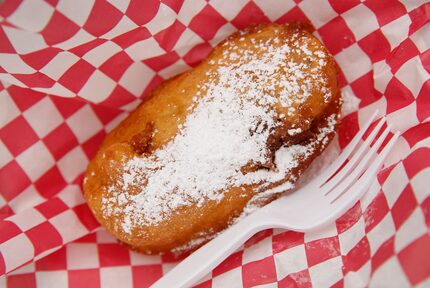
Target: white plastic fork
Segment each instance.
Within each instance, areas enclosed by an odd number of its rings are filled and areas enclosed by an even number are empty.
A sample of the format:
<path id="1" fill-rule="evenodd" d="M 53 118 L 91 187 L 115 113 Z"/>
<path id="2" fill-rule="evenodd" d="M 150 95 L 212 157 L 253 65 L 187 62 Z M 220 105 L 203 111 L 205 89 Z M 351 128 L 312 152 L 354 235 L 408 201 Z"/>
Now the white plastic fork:
<path id="1" fill-rule="evenodd" d="M 388 125 L 377 138 L 386 118 L 381 119 L 363 143 L 359 145 L 361 139 L 376 117 L 377 111 L 372 116 L 333 163 L 322 173 L 313 180 L 295 192 L 283 196 L 246 217 L 238 223 L 227 229 L 215 238 L 190 255 L 154 284 L 151 288 L 189 287 L 198 281 L 243 244 L 246 240 L 259 231 L 271 228 L 281 228 L 295 231 L 304 232 L 315 230 L 333 222 L 355 204 L 369 188 L 385 158 L 394 145 L 399 136 L 397 131 L 378 155 L 377 151 L 388 136 L 390 129 Z"/>

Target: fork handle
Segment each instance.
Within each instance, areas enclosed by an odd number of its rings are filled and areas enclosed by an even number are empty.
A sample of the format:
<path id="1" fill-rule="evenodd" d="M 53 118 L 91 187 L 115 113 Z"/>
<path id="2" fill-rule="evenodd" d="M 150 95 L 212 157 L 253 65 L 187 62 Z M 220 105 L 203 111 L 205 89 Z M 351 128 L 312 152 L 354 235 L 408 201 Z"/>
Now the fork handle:
<path id="1" fill-rule="evenodd" d="M 153 285 L 150 287 L 155 288 L 178 287 L 190 287 L 203 277 L 243 244 L 248 239 L 253 235 L 258 232 L 271 227 L 271 225 L 266 225 L 261 217 L 259 219 L 253 216 L 257 213 L 253 213 L 244 219 L 237 225 L 233 225 L 215 238 L 194 252 L 176 266 Z"/>

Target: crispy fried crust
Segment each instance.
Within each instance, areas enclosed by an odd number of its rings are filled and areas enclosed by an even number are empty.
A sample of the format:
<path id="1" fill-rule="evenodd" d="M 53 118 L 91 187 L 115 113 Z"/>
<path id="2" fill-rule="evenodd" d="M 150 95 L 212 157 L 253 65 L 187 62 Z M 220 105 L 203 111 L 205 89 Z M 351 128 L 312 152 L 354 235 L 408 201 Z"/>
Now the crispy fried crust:
<path id="1" fill-rule="evenodd" d="M 311 142 L 315 143 L 315 148 L 312 153 L 300 159 L 300 165 L 282 181 L 290 181 L 296 179 L 323 150 L 334 135 L 334 130 L 327 133 L 323 139 L 318 139 L 318 133 L 329 126 L 328 118 L 334 114 L 337 122 L 341 103 L 336 77 L 337 73 L 333 58 L 316 38 L 310 35 L 306 30 L 294 25 L 286 26 L 268 24 L 249 28 L 240 33 L 236 33 L 218 45 L 204 61 L 193 69 L 167 81 L 158 86 L 145 101 L 111 132 L 107 136 L 89 165 L 83 187 L 85 198 L 98 221 L 118 238 L 133 249 L 147 254 L 164 253 L 179 247 L 187 247 L 182 250 L 195 249 L 216 233 L 224 229 L 237 217 L 241 214 L 244 208 L 257 193 L 257 185 L 233 187 L 224 192 L 224 198 L 219 202 L 209 201 L 200 207 L 192 206 L 180 208 L 166 220 L 154 225 L 143 226 L 133 230 L 130 235 L 118 228 L 117 219 L 103 213 L 102 204 L 106 188 L 114 179 L 115 162 L 118 166 L 124 158 L 130 158 L 136 155 L 148 155 L 173 139 L 178 132 L 178 124 L 183 123 L 188 113 L 187 109 L 192 103 L 192 97 L 199 91 L 199 84 L 205 83 L 209 74 L 215 71 L 216 65 L 210 64 L 212 60 L 221 59 L 224 51 L 231 45 L 252 47 L 252 39 L 270 39 L 276 36 L 280 38 L 282 43 L 290 40 L 292 33 L 297 33 L 311 37 L 310 48 L 325 52 L 328 63 L 324 69 L 327 79 L 326 87 L 332 94 L 330 101 L 324 101 L 322 92 L 317 90 L 313 91 L 307 102 L 297 108 L 298 112 L 290 117 L 269 137 L 267 145 L 273 153 L 270 157 L 274 158 L 274 152 L 282 145 L 305 144 Z M 270 169 L 271 162 L 266 163 L 257 163 L 243 169 Z M 269 197 L 258 201 L 257 205 L 264 205 L 278 197 L 280 194 L 274 194 Z M 299 128 L 304 132 L 291 136 L 286 132 L 291 127 Z M 195 245 L 186 245 L 191 241 L 201 236 L 205 237 Z M 285 107 L 276 107 L 278 113 L 282 113 Z M 255 51 L 256 55 L 261 51 Z M 274 186 L 281 183 L 273 183 Z"/>

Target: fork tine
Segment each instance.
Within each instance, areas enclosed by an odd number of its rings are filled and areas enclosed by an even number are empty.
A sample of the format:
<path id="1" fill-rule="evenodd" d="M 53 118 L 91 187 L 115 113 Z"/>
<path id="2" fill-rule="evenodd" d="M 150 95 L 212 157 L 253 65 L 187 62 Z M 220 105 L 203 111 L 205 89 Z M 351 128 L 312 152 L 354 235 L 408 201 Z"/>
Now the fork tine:
<path id="1" fill-rule="evenodd" d="M 360 179 L 356 182 L 353 185 L 348 191 L 348 192 L 340 201 L 336 201 L 335 210 L 333 214 L 338 217 L 339 217 L 342 211 L 342 207 L 347 206 L 348 209 L 354 205 L 365 193 L 369 188 L 373 181 L 373 179 L 382 165 L 383 162 L 388 154 L 394 146 L 400 135 L 400 132 L 396 132 L 378 156 L 364 173 Z"/>
<path id="2" fill-rule="evenodd" d="M 386 121 L 386 118 L 382 118 L 358 150 L 342 169 L 332 178 L 321 186 L 321 192 L 325 195 L 329 194 L 342 180 L 357 164 L 361 159 L 362 156 L 366 149 L 370 147 L 372 142 L 376 137 L 378 133 L 381 129 L 383 125 Z"/>
<path id="3" fill-rule="evenodd" d="M 355 181 L 359 178 L 361 174 L 365 171 L 366 167 L 371 160 L 374 155 L 380 147 L 388 135 L 390 131 L 390 129 L 388 126 L 383 132 L 376 142 L 366 154 L 360 161 L 353 171 L 351 171 L 349 175 L 336 187 L 335 187 L 330 195 L 331 203 L 335 202 Z"/>
<path id="4" fill-rule="evenodd" d="M 314 185 L 318 185 L 319 188 L 323 184 L 339 169 L 352 153 L 358 144 L 360 140 L 373 122 L 380 110 L 376 110 L 356 135 L 350 142 L 343 150 L 342 152 L 332 164 L 318 177 L 309 184 Z"/>

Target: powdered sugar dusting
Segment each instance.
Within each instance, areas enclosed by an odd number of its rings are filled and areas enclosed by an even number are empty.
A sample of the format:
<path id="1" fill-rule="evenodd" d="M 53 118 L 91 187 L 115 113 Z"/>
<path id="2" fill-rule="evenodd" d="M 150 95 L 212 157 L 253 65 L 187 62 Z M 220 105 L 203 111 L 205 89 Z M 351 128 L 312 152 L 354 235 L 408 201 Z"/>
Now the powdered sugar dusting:
<path id="1" fill-rule="evenodd" d="M 227 41 L 222 60 L 208 64 L 217 64 L 208 81 L 193 98 L 193 105 L 189 107 L 189 113 L 176 136 L 168 143 L 148 156 L 136 156 L 123 163 L 124 170 L 118 182 L 108 188 L 108 197 L 103 198 L 102 208 L 106 215 L 122 215 L 121 230 L 130 234 L 135 226 L 154 225 L 168 218 L 177 208 L 193 205 L 200 206 L 209 201 L 220 201 L 224 196 L 224 191 L 230 187 L 255 184 L 273 183 L 282 180 L 298 163 L 298 158 L 312 151 L 312 147 L 296 145 L 280 148 L 275 155 L 275 169 L 260 169 L 246 173 L 240 169 L 250 163 L 266 163 L 269 154 L 267 142 L 270 134 L 281 123 L 280 119 L 293 115 L 297 106 L 305 102 L 317 85 L 324 94 L 324 98 L 327 102 L 332 96 L 330 91 L 324 91 L 325 78 L 321 72 L 326 63 L 325 54 L 321 51 L 312 52 L 305 42 L 299 45 L 297 33 L 292 42 L 281 45 L 272 45 L 281 42 L 279 38 L 264 41 L 253 39 L 252 44 L 265 53 L 257 56 L 252 49 L 240 48 Z M 288 107 L 285 114 L 277 114 L 275 106 Z M 291 59 L 291 53 L 301 56 L 305 61 L 298 62 Z M 294 127 L 287 132 L 292 135 L 302 132 Z M 284 183 L 289 189 L 293 183 Z M 307 69 L 310 62 L 312 69 Z"/>

